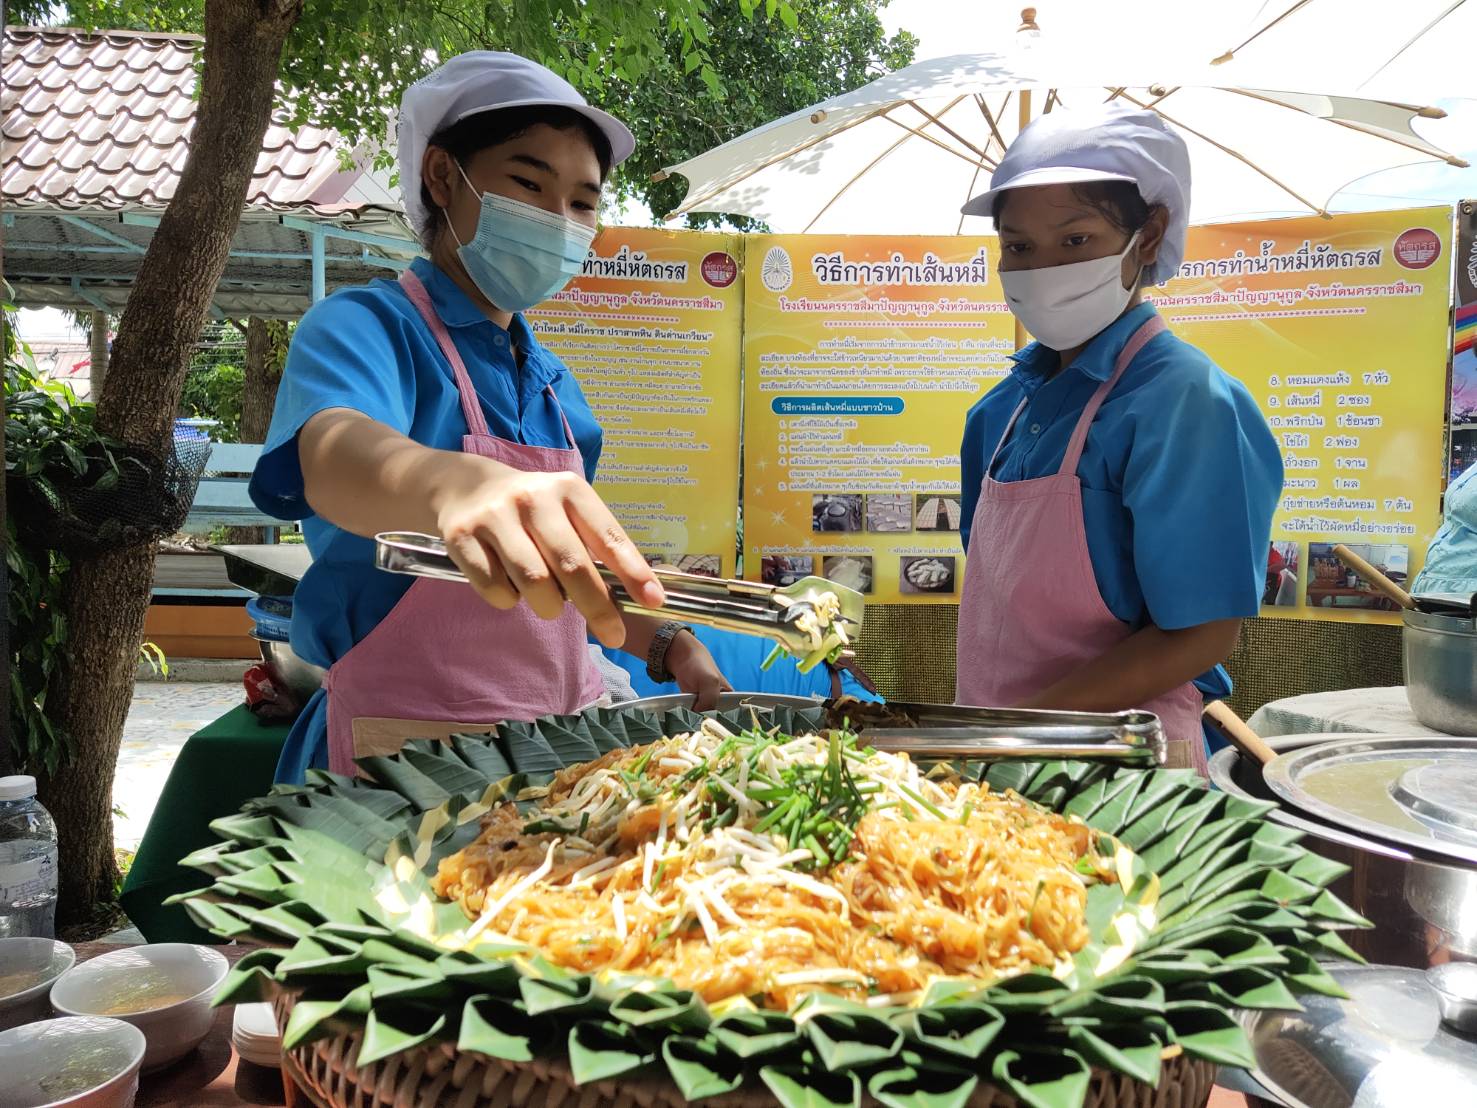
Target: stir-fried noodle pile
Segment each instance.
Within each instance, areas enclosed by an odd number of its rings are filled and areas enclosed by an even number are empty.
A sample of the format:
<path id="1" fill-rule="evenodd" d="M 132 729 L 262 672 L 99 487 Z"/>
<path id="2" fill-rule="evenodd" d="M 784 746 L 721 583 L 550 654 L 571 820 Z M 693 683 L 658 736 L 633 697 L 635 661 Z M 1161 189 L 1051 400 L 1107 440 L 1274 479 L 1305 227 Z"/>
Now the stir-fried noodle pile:
<path id="1" fill-rule="evenodd" d="M 1087 944 L 1086 896 L 1089 883 L 1113 880 L 1111 861 L 1097 858 L 1087 827 L 988 786 L 923 775 L 907 757 L 858 748 L 851 736 L 732 735 L 711 720 L 702 731 L 611 754 L 559 774 L 533 818 L 507 803 L 486 816 L 478 841 L 440 863 L 434 890 L 460 903 L 472 920 L 469 939 L 513 939 L 536 948 L 553 963 L 584 972 L 617 971 L 664 977 L 712 1002 L 739 995 L 780 1010 L 816 989 L 849 994 L 875 1005 L 906 1003 L 938 975 L 990 978 L 1057 965 Z"/>

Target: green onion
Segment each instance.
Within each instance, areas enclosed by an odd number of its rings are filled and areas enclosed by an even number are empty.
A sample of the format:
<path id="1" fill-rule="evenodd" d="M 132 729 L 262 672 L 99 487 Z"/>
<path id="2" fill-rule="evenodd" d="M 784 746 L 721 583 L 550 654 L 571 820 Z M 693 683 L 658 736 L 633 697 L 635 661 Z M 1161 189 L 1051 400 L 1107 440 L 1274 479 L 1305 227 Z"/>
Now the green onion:
<path id="1" fill-rule="evenodd" d="M 831 859 L 814 835 L 806 835 L 803 840 L 804 845 L 813 855 L 814 863 L 819 869 L 829 866 Z"/>
<path id="2" fill-rule="evenodd" d="M 897 788 L 936 818 L 942 820 L 946 819 L 944 812 L 928 801 L 920 794 L 900 783 Z"/>

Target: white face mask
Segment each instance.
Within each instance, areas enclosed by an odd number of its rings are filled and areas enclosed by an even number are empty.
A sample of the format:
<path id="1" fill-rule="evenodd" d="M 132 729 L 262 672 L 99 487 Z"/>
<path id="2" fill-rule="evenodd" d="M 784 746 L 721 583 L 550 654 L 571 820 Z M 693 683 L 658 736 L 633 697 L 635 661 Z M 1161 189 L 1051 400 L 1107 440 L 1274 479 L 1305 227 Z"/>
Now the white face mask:
<path id="1" fill-rule="evenodd" d="M 1134 292 L 1134 288 L 1124 288 L 1122 281 L 1122 262 L 1135 248 L 1139 235 L 1135 232 L 1121 253 L 1093 260 L 1051 267 L 999 272 L 1009 309 L 1031 335 L 1053 350 L 1070 350 L 1082 345 L 1108 326 L 1122 314 Z"/>

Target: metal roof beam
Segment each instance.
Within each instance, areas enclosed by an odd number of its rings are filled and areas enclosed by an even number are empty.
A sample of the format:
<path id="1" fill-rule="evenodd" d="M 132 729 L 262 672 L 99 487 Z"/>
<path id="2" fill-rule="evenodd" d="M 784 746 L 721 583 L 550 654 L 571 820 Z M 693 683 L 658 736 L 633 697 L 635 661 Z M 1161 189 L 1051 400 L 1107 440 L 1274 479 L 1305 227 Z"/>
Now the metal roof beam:
<path id="1" fill-rule="evenodd" d="M 140 254 L 146 252 L 144 247 L 120 235 L 98 226 L 79 216 L 71 214 L 59 214 L 58 218 L 61 222 L 78 228 L 123 248 L 128 252 Z"/>
<path id="2" fill-rule="evenodd" d="M 95 309 L 109 315 L 112 311 L 109 305 L 98 296 L 82 287 L 80 278 L 73 277 L 70 283 L 70 287 L 75 295 Z"/>
<path id="3" fill-rule="evenodd" d="M 33 252 L 111 255 L 134 255 L 136 251 L 110 246 L 78 245 L 60 243 L 9 242 L 6 248 L 15 253 Z M 311 253 L 247 250 L 232 250 L 228 257 L 240 259 L 305 262 L 313 260 Z M 369 255 L 366 248 L 364 257 L 354 255 L 334 254 L 325 254 L 325 261 L 338 264 L 378 264 L 386 260 Z M 395 268 L 403 268 L 403 263 Z"/>
<path id="4" fill-rule="evenodd" d="M 369 246 L 375 246 L 403 253 L 419 253 L 419 244 L 411 239 L 362 232 L 339 227 L 333 224 L 321 223 L 295 216 L 280 216 L 280 223 L 284 226 L 310 235 L 314 234 Z"/>
<path id="5" fill-rule="evenodd" d="M 314 304 L 321 301 L 326 295 L 325 254 L 325 238 L 321 229 L 315 225 L 310 226 L 311 266 L 311 299 Z"/>
<path id="6" fill-rule="evenodd" d="M 380 257 L 371 253 L 366 246 L 363 251 L 360 261 L 367 266 L 385 268 L 398 272 L 405 270 L 411 266 L 409 262 L 398 259 Z"/>

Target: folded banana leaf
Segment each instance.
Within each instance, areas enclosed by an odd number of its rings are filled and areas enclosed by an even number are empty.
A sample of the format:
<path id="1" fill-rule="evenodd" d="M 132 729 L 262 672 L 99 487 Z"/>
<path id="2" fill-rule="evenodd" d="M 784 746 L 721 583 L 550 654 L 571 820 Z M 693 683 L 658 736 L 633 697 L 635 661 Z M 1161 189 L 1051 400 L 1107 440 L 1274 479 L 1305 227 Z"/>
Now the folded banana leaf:
<path id="1" fill-rule="evenodd" d="M 1345 869 L 1305 850 L 1294 833 L 1263 819 L 1272 807 L 1209 791 L 1193 773 L 1064 762 L 1005 762 L 982 769 L 984 781 L 1086 822 L 1116 840 L 1121 881 L 1089 890 L 1090 943 L 1066 967 L 983 983 L 937 980 L 914 1005 L 877 1009 L 829 994 L 811 994 L 791 1013 L 759 1009 L 743 999 L 712 1006 L 670 983 L 626 976 L 596 979 L 554 966 L 522 945 L 484 945 L 453 952 L 435 940 L 468 924 L 460 906 L 436 899 L 429 880 L 439 861 L 475 839 L 482 814 L 511 799 L 531 810 L 555 770 L 616 749 L 695 729 L 703 717 L 682 710 L 659 717 L 601 709 L 578 716 L 505 725 L 493 736 L 460 736 L 448 743 L 410 742 L 397 756 L 364 759 L 358 780 L 314 772 L 305 786 L 275 790 L 214 827 L 224 841 L 185 860 L 214 883 L 178 898 L 201 925 L 222 937 L 265 943 L 230 974 L 216 1002 L 264 999 L 281 987 L 299 995 L 283 1044 L 288 1047 L 362 1027 L 361 1065 L 437 1040 L 509 1062 L 561 1059 L 581 1083 L 635 1074 L 667 1076 L 688 1101 L 719 1095 L 744 1085 L 769 1091 L 782 1108 L 859 1105 L 865 1095 L 885 1105 L 963 1108 L 983 1080 L 996 1083 L 1032 1108 L 1082 1108 L 1094 1066 L 1154 1085 L 1170 1047 L 1220 1065 L 1250 1066 L 1250 1045 L 1231 1012 L 1235 1008 L 1296 1008 L 1298 992 L 1340 993 L 1318 960 L 1354 955 L 1335 930 L 1368 925 L 1327 890 Z M 819 710 L 773 713 L 764 726 L 798 734 L 823 725 Z M 732 730 L 756 721 L 737 711 L 715 717 Z"/>

